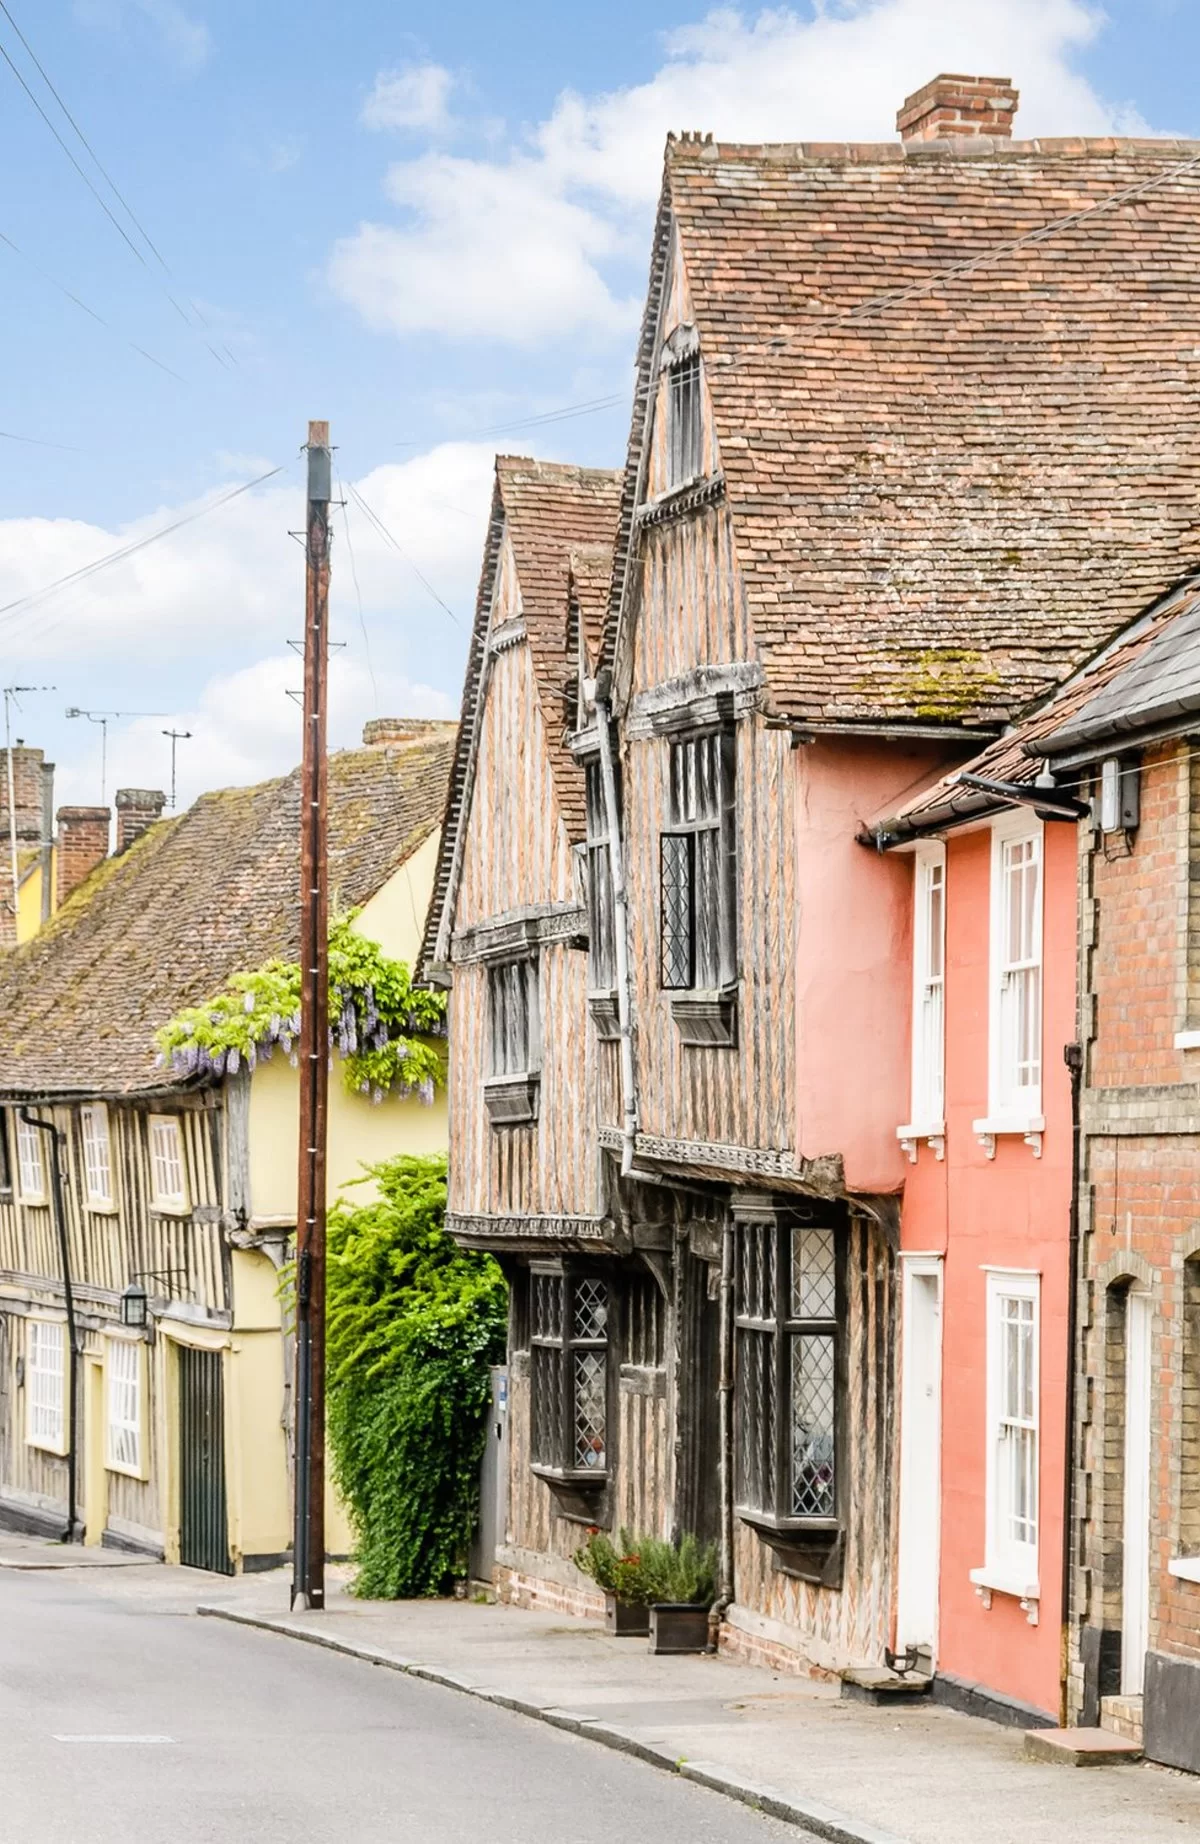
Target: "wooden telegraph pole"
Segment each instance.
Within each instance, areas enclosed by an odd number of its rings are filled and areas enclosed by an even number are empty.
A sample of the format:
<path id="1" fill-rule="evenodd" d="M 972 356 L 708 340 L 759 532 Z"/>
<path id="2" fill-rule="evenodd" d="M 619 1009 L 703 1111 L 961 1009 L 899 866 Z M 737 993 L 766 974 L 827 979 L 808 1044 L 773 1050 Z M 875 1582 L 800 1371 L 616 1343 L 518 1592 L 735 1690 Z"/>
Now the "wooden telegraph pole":
<path id="1" fill-rule="evenodd" d="M 295 1514 L 292 1607 L 324 1608 L 326 1135 L 329 1046 L 328 1031 L 327 765 L 326 722 L 328 671 L 329 518 L 331 463 L 328 422 L 311 421 L 308 428 L 308 459 L 302 771 L 301 775 L 300 912 L 301 1005 L 299 1147 L 296 1256 Z"/>

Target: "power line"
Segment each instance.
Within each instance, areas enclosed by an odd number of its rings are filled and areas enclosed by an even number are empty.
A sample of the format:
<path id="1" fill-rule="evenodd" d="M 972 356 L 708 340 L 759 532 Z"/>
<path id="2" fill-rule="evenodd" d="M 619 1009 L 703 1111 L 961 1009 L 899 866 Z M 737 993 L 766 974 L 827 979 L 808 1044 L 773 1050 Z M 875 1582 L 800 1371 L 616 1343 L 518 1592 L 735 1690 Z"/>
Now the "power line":
<path id="1" fill-rule="evenodd" d="M 165 275 L 171 280 L 175 279 L 166 260 L 137 215 L 100 160 L 94 148 L 70 110 L 4 1 L 0 0 L 0 10 L 9 23 L 48 90 L 99 173 Z M 75 169 L 140 263 L 145 267 L 144 258 L 76 159 L 1 42 L 0 53 Z M 168 288 L 165 292 L 171 305 L 190 328 L 192 322 Z M 204 346 L 223 369 L 228 369 L 225 361 L 208 340 L 203 339 Z M 195 319 L 207 330 L 208 324 L 194 302 L 190 302 Z"/>
<path id="2" fill-rule="evenodd" d="M 363 639 L 366 664 L 374 701 L 375 715 L 379 715 L 378 689 L 373 666 L 369 637 L 365 619 L 362 595 L 357 572 L 344 485 L 338 472 L 337 476 L 339 491 L 342 495 L 341 506 L 352 578 L 356 597 L 358 617 Z"/>
<path id="3" fill-rule="evenodd" d="M 38 438 L 34 438 L 0 429 L 0 439 L 22 444 L 57 450 L 62 452 L 79 453 L 84 452 L 76 447 Z"/>
<path id="4" fill-rule="evenodd" d="M 45 269 L 4 232 L 0 231 L 0 241 L 27 264 L 44 280 L 100 326 L 127 345 L 148 362 L 185 386 L 189 381 L 134 341 L 128 340 L 108 321 L 79 296 Z"/>
<path id="5" fill-rule="evenodd" d="M 351 497 L 373 526 L 379 535 L 398 552 L 433 599 L 443 610 L 457 627 L 462 627 L 461 622 L 392 533 L 364 499 L 354 484 L 350 483 L 347 489 Z"/>
<path id="6" fill-rule="evenodd" d="M 628 400 L 623 395 L 617 394 L 559 408 L 526 418 L 474 430 L 452 438 L 463 441 L 487 438 L 491 436 L 555 423 L 598 412 L 621 405 Z M 396 447 L 417 447 L 422 444 L 412 441 L 396 442 Z"/>
<path id="7" fill-rule="evenodd" d="M 229 490 L 204 505 L 149 534 L 70 572 L 52 582 L 0 606 L 0 621 L 9 621 L 18 613 L 36 605 L 65 587 L 83 582 L 113 564 L 126 560 L 153 544 L 225 505 L 284 471 L 280 465 L 249 481 Z"/>

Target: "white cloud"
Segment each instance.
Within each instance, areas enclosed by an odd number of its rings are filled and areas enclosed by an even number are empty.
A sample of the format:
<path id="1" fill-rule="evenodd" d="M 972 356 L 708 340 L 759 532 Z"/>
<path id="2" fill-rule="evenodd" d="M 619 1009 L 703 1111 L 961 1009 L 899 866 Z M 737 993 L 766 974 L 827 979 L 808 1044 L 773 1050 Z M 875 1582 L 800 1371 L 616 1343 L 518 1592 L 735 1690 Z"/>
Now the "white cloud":
<path id="1" fill-rule="evenodd" d="M 75 0 L 75 15 L 88 24 L 112 31 L 121 31 L 130 12 L 139 14 L 153 25 L 176 64 L 188 73 L 197 70 L 207 62 L 211 49 L 211 38 L 206 24 L 193 18 L 176 0 Z"/>
<path id="2" fill-rule="evenodd" d="M 543 161 L 521 157 L 504 164 L 440 154 L 393 166 L 386 181 L 390 197 L 411 215 L 403 228 L 368 223 L 335 247 L 329 270 L 332 286 L 376 328 L 402 334 L 431 331 L 462 338 L 481 333 L 523 345 L 582 329 L 603 334 L 624 332 L 636 324 L 637 302 L 615 300 L 598 265 L 619 251 L 622 228 L 546 183 Z"/>
<path id="3" fill-rule="evenodd" d="M 444 131 L 450 124 L 449 100 L 456 81 L 450 71 L 434 62 L 410 65 L 377 74 L 373 89 L 363 105 L 361 116 L 364 125 L 374 130 L 422 130 L 430 132 Z"/>
<path id="4" fill-rule="evenodd" d="M 423 157 L 388 169 L 387 195 L 409 215 L 401 226 L 367 222 L 335 247 L 329 270 L 332 287 L 374 326 L 401 334 L 425 331 L 526 343 L 547 337 L 625 333 L 631 319 L 618 268 L 632 248 L 644 262 L 650 208 L 657 194 L 666 132 L 700 128 L 723 140 L 895 139 L 895 114 L 904 97 L 942 69 L 1010 73 L 1021 92 L 1018 134 L 1145 132 L 1135 112 L 1104 100 L 1071 63 L 1102 29 L 1103 14 L 1084 0 L 848 0 L 805 17 L 785 7 L 749 14 L 722 9 L 666 37 L 664 63 L 648 82 L 590 96 L 564 91 L 545 120 L 490 159 Z"/>
<path id="5" fill-rule="evenodd" d="M 114 735 L 109 747 L 109 791 L 121 785 L 156 785 L 169 790 L 170 744 L 163 734 L 167 728 L 190 734 L 177 744 L 177 810 L 182 810 L 202 792 L 218 787 L 249 784 L 290 771 L 300 761 L 302 712 L 288 693 L 300 685 L 300 662 L 292 655 L 266 657 L 245 668 L 209 679 L 196 702 L 159 720 L 139 719 Z M 393 671 L 377 674 L 374 688 L 364 663 L 336 653 L 330 662 L 328 735 L 332 750 L 358 745 L 364 718 L 371 716 L 377 690 L 382 710 L 389 714 L 448 718 L 457 714 L 453 700 L 445 693 Z M 65 801 L 69 792 L 60 776 L 59 797 Z"/>
<path id="6" fill-rule="evenodd" d="M 299 756 L 299 712 L 284 690 L 301 685 L 301 662 L 286 644 L 303 632 L 303 556 L 289 532 L 303 523 L 303 480 L 299 467 L 117 563 L 28 607 L 0 612 L 0 650 L 15 681 L 55 689 L 23 701 L 19 732 L 58 763 L 58 800 L 99 798 L 99 729 L 61 718 L 65 705 L 168 713 L 163 717 L 109 724 L 108 796 L 117 785 L 166 785 L 170 748 L 160 733 L 169 726 L 194 732 L 178 749 L 181 800 L 207 788 L 285 771 Z M 372 715 L 453 715 L 470 626 L 491 493 L 493 449 L 459 441 L 372 471 L 353 482 L 395 545 L 353 503 L 333 518 L 332 634 L 340 646 L 331 659 L 331 742 L 351 744 Z M 162 506 L 125 526 L 109 530 L 80 520 L 0 519 L 0 608 L 216 500 L 224 485 L 188 505 Z M 455 626 L 420 580 L 418 571 L 455 613 Z"/>

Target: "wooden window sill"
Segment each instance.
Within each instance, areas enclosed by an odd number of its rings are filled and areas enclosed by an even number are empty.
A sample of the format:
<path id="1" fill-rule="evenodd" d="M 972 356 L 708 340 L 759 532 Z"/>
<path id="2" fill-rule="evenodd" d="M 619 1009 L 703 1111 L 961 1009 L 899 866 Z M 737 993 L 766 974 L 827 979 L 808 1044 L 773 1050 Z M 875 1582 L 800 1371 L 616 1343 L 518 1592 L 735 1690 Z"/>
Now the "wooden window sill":
<path id="1" fill-rule="evenodd" d="M 616 991 L 592 991 L 588 996 L 588 1009 L 596 1030 L 597 1037 L 604 1041 L 614 1041 L 620 1038 L 620 1029 Z"/>
<path id="2" fill-rule="evenodd" d="M 537 1073 L 522 1076 L 491 1079 L 484 1084 L 484 1100 L 489 1117 L 494 1127 L 523 1124 L 535 1121 L 538 1116 L 540 1077 Z"/>
<path id="3" fill-rule="evenodd" d="M 668 996 L 673 1017 L 682 1044 L 693 1047 L 737 1047 L 738 1002 L 736 989 L 723 989 L 715 991 L 669 991 Z"/>

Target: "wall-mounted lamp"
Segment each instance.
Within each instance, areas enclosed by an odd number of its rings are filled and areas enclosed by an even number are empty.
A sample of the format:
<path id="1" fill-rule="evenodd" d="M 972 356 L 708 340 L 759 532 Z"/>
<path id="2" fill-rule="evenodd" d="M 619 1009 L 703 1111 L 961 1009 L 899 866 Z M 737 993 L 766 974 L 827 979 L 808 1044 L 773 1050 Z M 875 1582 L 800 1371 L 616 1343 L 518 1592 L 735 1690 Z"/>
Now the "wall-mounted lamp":
<path id="1" fill-rule="evenodd" d="M 134 1274 L 121 1296 L 120 1305 L 121 1324 L 128 1329 L 144 1330 L 149 1322 L 149 1297 L 143 1282 L 147 1280 L 162 1282 L 169 1286 L 175 1280 L 187 1277 L 177 1270 L 160 1272 L 140 1271 Z"/>

